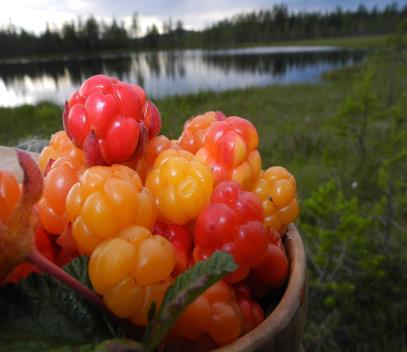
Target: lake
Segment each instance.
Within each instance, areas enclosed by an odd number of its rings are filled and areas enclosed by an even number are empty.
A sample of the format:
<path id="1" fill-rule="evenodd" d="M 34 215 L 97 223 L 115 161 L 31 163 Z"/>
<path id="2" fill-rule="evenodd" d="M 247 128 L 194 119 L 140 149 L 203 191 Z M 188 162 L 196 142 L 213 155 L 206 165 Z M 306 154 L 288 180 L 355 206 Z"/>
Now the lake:
<path id="1" fill-rule="evenodd" d="M 318 81 L 323 73 L 329 70 L 353 64 L 362 61 L 366 52 L 330 47 L 256 47 L 252 48 L 213 50 L 183 50 L 140 52 L 89 56 L 25 59 L 17 59 L 0 62 L 0 106 L 13 106 L 25 103 L 34 103 L 44 100 L 52 101 L 61 104 L 78 88 L 83 80 L 95 74 L 102 73 L 113 76 L 123 80 L 141 85 L 152 99 L 172 95 L 193 93 L 206 90 L 222 91 L 227 89 Z"/>

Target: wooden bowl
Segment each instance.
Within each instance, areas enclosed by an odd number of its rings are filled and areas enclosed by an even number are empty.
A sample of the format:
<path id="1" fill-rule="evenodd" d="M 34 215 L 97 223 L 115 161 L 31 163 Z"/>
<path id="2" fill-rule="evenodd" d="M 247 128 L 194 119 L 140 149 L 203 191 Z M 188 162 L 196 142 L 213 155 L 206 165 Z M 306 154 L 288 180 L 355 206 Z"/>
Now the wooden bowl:
<path id="1" fill-rule="evenodd" d="M 290 273 L 287 287 L 279 303 L 268 317 L 255 329 L 241 337 L 234 342 L 223 347 L 214 350 L 220 352 L 266 351 L 273 352 L 294 352 L 302 350 L 301 343 L 305 322 L 308 296 L 307 285 L 307 273 L 305 253 L 302 240 L 295 225 L 291 224 L 285 237 L 284 244 L 290 264 Z M 0 147 L 0 169 L 6 169 L 14 173 L 21 182 L 22 177 L 22 172 L 17 162 L 14 148 Z M 38 154 L 32 153 L 33 157 L 38 158 Z"/>

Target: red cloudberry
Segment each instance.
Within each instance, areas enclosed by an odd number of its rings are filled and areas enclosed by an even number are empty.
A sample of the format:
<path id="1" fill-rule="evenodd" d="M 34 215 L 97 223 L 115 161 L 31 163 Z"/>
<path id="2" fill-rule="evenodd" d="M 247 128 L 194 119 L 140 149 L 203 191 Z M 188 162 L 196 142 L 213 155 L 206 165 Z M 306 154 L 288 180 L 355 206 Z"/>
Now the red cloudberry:
<path id="1" fill-rule="evenodd" d="M 263 223 L 264 219 L 263 210 L 259 198 L 253 193 L 242 190 L 239 183 L 232 181 L 225 181 L 216 186 L 210 198 L 210 203 L 202 212 L 199 216 L 196 222 L 195 235 L 195 258 L 199 259 L 206 256 L 218 249 L 225 251 L 231 254 L 239 267 L 235 272 L 227 276 L 227 281 L 232 282 L 236 282 L 245 278 L 249 273 L 250 268 L 258 266 L 264 260 L 266 253 L 268 240 L 267 237 L 267 231 Z"/>
<path id="2" fill-rule="evenodd" d="M 185 227 L 173 224 L 166 224 L 162 222 L 157 222 L 154 227 L 153 232 L 154 234 L 158 234 L 168 239 L 172 244 L 175 250 L 176 264 L 174 270 L 172 274 L 174 277 L 185 271 L 189 267 L 190 263 L 190 259 L 192 252 L 193 243 L 192 238 Z"/>
<path id="3" fill-rule="evenodd" d="M 92 165 L 104 163 L 111 164 L 126 161 L 133 158 L 141 157 L 148 140 L 157 135 L 161 127 L 161 120 L 157 107 L 146 98 L 144 90 L 138 86 L 122 82 L 114 78 L 103 75 L 97 75 L 87 79 L 78 90 L 71 96 L 66 105 L 64 115 L 64 126 L 68 135 L 79 148 L 83 147 L 88 164 Z"/>

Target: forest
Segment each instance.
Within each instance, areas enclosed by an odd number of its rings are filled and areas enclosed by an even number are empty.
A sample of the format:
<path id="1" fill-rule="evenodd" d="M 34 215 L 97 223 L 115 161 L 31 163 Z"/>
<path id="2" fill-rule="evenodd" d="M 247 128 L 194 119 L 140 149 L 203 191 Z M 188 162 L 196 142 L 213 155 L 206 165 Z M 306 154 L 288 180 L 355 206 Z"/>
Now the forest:
<path id="1" fill-rule="evenodd" d="M 238 15 L 218 22 L 200 31 L 186 30 L 182 21 L 169 19 L 165 21 L 160 29 L 154 24 L 148 28 L 144 36 L 140 35 L 140 21 L 136 12 L 132 15 L 131 26 L 126 26 L 124 22 L 114 20 L 110 23 L 98 21 L 93 17 L 80 18 L 76 21 L 64 23 L 61 28 L 56 28 L 48 24 L 42 33 L 34 34 L 16 26 L 11 23 L 0 28 L 0 58 L 19 57 L 36 55 L 89 53 L 118 50 L 193 48 L 199 47 L 212 48 L 242 45 L 252 45 L 291 40 L 361 36 L 393 33 L 403 18 L 407 16 L 407 5 L 401 8 L 394 2 L 381 9 L 374 7 L 370 9 L 362 5 L 352 11 L 339 8 L 329 12 L 293 12 L 285 5 L 277 5 L 272 8 Z"/>

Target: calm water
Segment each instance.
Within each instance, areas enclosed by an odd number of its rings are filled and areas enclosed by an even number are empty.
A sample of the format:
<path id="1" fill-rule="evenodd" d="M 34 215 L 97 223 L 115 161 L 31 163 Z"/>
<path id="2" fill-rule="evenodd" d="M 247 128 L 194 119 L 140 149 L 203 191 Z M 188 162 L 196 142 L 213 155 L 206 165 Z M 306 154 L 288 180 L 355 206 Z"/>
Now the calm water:
<path id="1" fill-rule="evenodd" d="M 364 52 L 347 50 L 331 47 L 258 47 L 257 48 L 218 50 L 187 50 L 148 52 L 76 57 L 72 58 L 25 60 L 17 60 L 0 63 L 0 106 L 13 106 L 25 103 L 33 103 L 43 100 L 49 100 L 62 104 L 86 77 L 99 73 L 104 73 L 132 83 L 137 83 L 142 86 L 152 98 L 210 90 L 219 91 L 234 88 L 303 82 L 313 82 L 319 80 L 323 72 L 361 61 L 365 56 Z"/>

